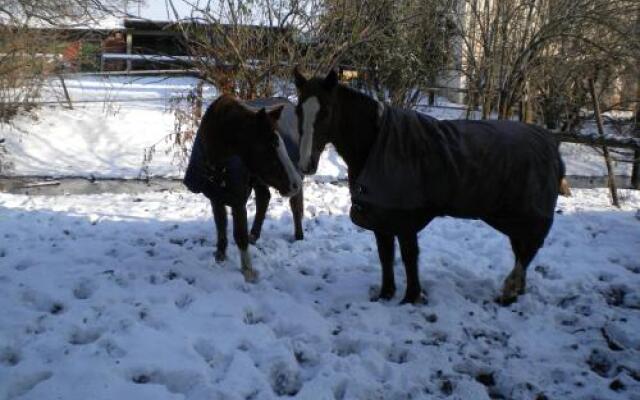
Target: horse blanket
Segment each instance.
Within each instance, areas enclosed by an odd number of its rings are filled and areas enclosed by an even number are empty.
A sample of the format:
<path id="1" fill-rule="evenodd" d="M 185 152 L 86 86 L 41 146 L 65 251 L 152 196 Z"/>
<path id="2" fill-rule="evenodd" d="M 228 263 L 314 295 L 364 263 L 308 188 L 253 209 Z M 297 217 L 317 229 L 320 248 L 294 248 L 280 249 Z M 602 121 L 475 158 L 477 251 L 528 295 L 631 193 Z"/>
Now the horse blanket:
<path id="1" fill-rule="evenodd" d="M 372 230 L 365 222 L 367 210 L 372 207 L 385 210 L 428 210 L 429 214 L 471 218 L 518 216 L 552 218 L 557 198 L 560 181 L 564 174 L 564 166 L 559 154 L 557 143 L 546 130 L 535 126 L 509 121 L 438 120 L 417 112 L 385 106 L 379 121 L 377 137 L 360 174 L 349 182 L 353 205 L 351 215 L 355 223 Z"/>
<path id="2" fill-rule="evenodd" d="M 211 200 L 230 206 L 245 204 L 250 194 L 256 179 L 249 171 L 238 155 L 222 161 L 210 168 L 206 167 L 204 148 L 201 137 L 202 133 L 198 130 L 193 145 L 188 165 L 182 182 L 192 193 L 201 193 Z M 282 138 L 292 162 L 296 165 L 299 158 L 299 139 L 295 109 L 292 103 L 283 98 L 267 98 L 244 102 L 245 106 L 256 111 L 263 107 L 272 108 L 284 104 L 278 123 L 278 132 Z"/>

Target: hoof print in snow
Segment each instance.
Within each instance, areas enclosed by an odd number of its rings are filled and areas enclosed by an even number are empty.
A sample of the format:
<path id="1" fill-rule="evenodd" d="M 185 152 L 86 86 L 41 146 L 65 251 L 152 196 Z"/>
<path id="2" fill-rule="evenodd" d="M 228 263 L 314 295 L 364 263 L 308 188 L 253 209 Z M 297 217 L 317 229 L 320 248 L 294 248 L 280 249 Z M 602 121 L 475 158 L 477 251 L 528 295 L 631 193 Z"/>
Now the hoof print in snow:
<path id="1" fill-rule="evenodd" d="M 171 270 L 169 270 L 164 276 L 166 279 L 170 281 L 175 279 L 179 277 L 179 274 Z"/>
<path id="2" fill-rule="evenodd" d="M 440 387 L 440 392 L 446 396 L 450 396 L 453 392 L 454 388 L 454 386 L 450 379 L 445 379 L 441 382 Z"/>
<path id="3" fill-rule="evenodd" d="M 73 295 L 75 299 L 81 300 L 85 300 L 90 298 L 93 294 L 95 290 L 95 285 L 92 281 L 88 280 L 83 280 L 74 287 L 73 291 Z"/>
<path id="4" fill-rule="evenodd" d="M 437 315 L 433 313 L 429 314 L 424 316 L 426 321 L 430 323 L 436 323 L 438 319 Z"/>
<path id="5" fill-rule="evenodd" d="M 94 342 L 100 338 L 101 334 L 100 330 L 94 329 L 77 329 L 73 332 L 72 332 L 68 340 L 69 343 L 73 345 L 86 345 Z"/>
<path id="6" fill-rule="evenodd" d="M 534 271 L 541 275 L 543 279 L 553 280 L 557 280 L 562 278 L 562 276 L 553 270 L 550 266 L 546 265 L 536 265 L 534 269 Z"/>
<path id="7" fill-rule="evenodd" d="M 7 399 L 12 399 L 17 398 L 24 395 L 28 393 L 35 388 L 38 384 L 49 379 L 53 376 L 53 373 L 49 371 L 44 371 L 42 372 L 32 373 L 28 375 L 22 376 L 9 384 L 5 393 L 7 394 Z"/>
<path id="8" fill-rule="evenodd" d="M 189 240 L 185 238 L 170 238 L 169 241 L 172 245 L 173 244 L 180 246 L 182 246 Z"/>
<path id="9" fill-rule="evenodd" d="M 490 387 L 495 386 L 495 381 L 493 372 L 489 372 L 491 373 L 480 373 L 475 377 L 476 381 L 487 387 Z"/>
<path id="10" fill-rule="evenodd" d="M 110 357 L 115 358 L 122 358 L 128 353 L 113 341 L 106 339 L 108 340 L 101 340 L 98 344 Z"/>
<path id="11" fill-rule="evenodd" d="M 58 315 L 64 312 L 65 308 L 61 303 L 55 303 L 53 304 L 52 304 L 50 309 L 49 312 L 53 315 Z"/>
<path id="12" fill-rule="evenodd" d="M 392 348 L 387 355 L 387 360 L 392 363 L 397 364 L 405 364 L 409 359 L 409 352 L 405 349 Z"/>
<path id="13" fill-rule="evenodd" d="M 24 271 L 31 267 L 33 264 L 33 262 L 26 260 L 21 260 L 15 265 L 14 269 L 17 271 Z"/>
<path id="14" fill-rule="evenodd" d="M 424 346 L 435 346 L 437 347 L 447 342 L 448 337 L 446 333 L 437 331 L 436 332 L 432 332 L 430 335 L 430 339 L 424 339 L 420 340 L 420 344 Z"/>
<path id="15" fill-rule="evenodd" d="M 615 379 L 610 383 L 609 388 L 612 390 L 616 392 L 620 392 L 625 390 L 626 388 L 623 382 L 622 383 L 619 379 Z"/>
<path id="16" fill-rule="evenodd" d="M 9 347 L 5 347 L 7 348 L 0 349 L 0 364 L 11 367 L 17 365 L 21 360 L 19 352 Z"/>
<path id="17" fill-rule="evenodd" d="M 300 390 L 302 386 L 302 382 L 300 377 L 299 372 L 290 367 L 286 362 L 279 362 L 272 367 L 270 375 L 270 383 L 275 394 L 279 396 L 295 396 Z"/>
<path id="18" fill-rule="evenodd" d="M 187 308 L 188 306 L 192 304 L 194 300 L 192 296 L 190 294 L 186 293 L 177 298 L 175 301 L 175 304 L 177 308 L 182 310 Z"/>
<path id="19" fill-rule="evenodd" d="M 244 315 L 243 322 L 248 325 L 254 325 L 262 323 L 265 323 L 265 319 L 264 316 L 257 312 L 252 311 L 254 310 L 246 309 Z"/>
<path id="20" fill-rule="evenodd" d="M 623 285 L 612 285 L 601 293 L 605 298 L 608 305 L 618 307 L 623 306 L 626 295 L 628 291 L 627 287 Z"/>
<path id="21" fill-rule="evenodd" d="M 612 363 L 608 356 L 602 352 L 597 349 L 593 350 L 588 359 L 587 362 L 591 370 L 600 376 L 604 377 L 608 377 L 610 372 L 612 369 Z"/>
<path id="22" fill-rule="evenodd" d="M 149 383 L 151 379 L 150 378 L 148 375 L 144 374 L 140 374 L 132 376 L 132 382 L 136 383 L 137 384 L 145 384 Z"/>

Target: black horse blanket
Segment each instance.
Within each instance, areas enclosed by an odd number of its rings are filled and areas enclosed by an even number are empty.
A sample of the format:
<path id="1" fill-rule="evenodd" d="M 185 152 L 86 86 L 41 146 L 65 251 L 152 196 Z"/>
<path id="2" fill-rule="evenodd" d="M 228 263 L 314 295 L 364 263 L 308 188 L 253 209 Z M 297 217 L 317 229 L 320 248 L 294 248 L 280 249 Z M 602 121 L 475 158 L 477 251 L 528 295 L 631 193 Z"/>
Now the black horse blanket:
<path id="1" fill-rule="evenodd" d="M 192 193 L 201 193 L 211 200 L 230 206 L 245 204 L 250 194 L 256 178 L 252 176 L 238 155 L 216 164 L 212 169 L 206 167 L 204 155 L 204 148 L 201 137 L 202 132 L 198 131 L 194 141 L 188 165 L 182 182 Z M 284 104 L 284 108 L 278 121 L 278 132 L 282 138 L 292 162 L 296 165 L 299 158 L 299 138 L 294 104 L 283 98 L 266 98 L 249 101 L 244 103 L 247 107 L 257 110 L 263 107 L 270 108 Z"/>
<path id="2" fill-rule="evenodd" d="M 369 229 L 375 228 L 364 222 L 368 208 L 405 211 L 414 210 L 428 210 L 429 214 L 471 218 L 514 216 L 552 218 L 564 169 L 555 141 L 546 130 L 535 126 L 509 121 L 438 120 L 417 112 L 386 106 L 379 121 L 378 135 L 361 173 L 350 182 L 353 205 L 351 215 L 355 223 Z"/>

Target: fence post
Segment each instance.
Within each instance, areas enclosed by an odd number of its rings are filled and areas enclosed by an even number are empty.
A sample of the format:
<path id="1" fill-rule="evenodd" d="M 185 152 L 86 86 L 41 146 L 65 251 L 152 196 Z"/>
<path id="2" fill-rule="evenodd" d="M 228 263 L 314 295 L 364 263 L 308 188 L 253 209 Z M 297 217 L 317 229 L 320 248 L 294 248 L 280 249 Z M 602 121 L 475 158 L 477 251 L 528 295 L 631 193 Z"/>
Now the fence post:
<path id="1" fill-rule="evenodd" d="M 635 150 L 633 155 L 634 159 L 632 169 L 631 182 L 631 186 L 633 189 L 640 190 L 640 152 L 639 150 Z"/>
<path id="2" fill-rule="evenodd" d="M 61 70 L 58 70 L 57 74 L 61 83 L 63 90 L 69 109 L 73 109 L 73 107 L 71 99 Z"/>
<path id="3" fill-rule="evenodd" d="M 612 202 L 615 207 L 620 207 L 615 180 L 615 174 L 612 166 L 611 157 L 606 144 L 602 146 L 608 174 L 608 184 L 611 194 Z M 589 88 L 593 102 L 594 112 L 599 133 L 604 138 L 605 135 L 599 102 L 596 93 L 594 79 L 590 78 L 589 81 Z"/>
<path id="4" fill-rule="evenodd" d="M 640 190 L 640 150 L 636 149 L 634 152 L 633 159 L 631 181 L 631 186 L 633 189 Z M 637 97 L 635 105 L 636 110 L 635 117 L 635 127 L 633 136 L 640 137 L 640 75 L 639 75 L 636 83 L 636 87 Z M 640 32 L 640 12 L 639 10 L 638 21 L 637 19 L 638 32 Z"/>
<path id="5" fill-rule="evenodd" d="M 132 52 L 132 48 L 133 40 L 132 33 L 129 29 L 126 33 L 126 52 L 128 56 L 131 56 Z M 131 71 L 132 69 L 132 63 L 131 58 L 127 58 L 126 65 L 126 71 Z"/>

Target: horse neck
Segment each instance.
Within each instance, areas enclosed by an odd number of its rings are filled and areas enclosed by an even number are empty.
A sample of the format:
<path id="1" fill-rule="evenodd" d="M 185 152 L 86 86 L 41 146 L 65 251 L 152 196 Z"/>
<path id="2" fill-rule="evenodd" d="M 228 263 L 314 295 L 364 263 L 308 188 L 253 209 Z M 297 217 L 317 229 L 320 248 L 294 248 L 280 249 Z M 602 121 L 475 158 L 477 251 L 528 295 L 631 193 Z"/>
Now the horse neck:
<path id="1" fill-rule="evenodd" d="M 378 113 L 379 103 L 364 94 L 340 85 L 336 90 L 336 101 L 331 125 L 332 141 L 338 153 L 345 161 L 348 167 L 349 180 L 357 178 L 362 170 L 375 140 L 377 136 L 378 124 Z"/>

